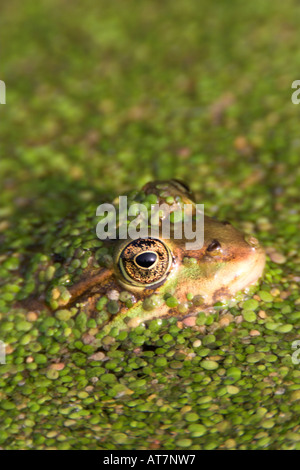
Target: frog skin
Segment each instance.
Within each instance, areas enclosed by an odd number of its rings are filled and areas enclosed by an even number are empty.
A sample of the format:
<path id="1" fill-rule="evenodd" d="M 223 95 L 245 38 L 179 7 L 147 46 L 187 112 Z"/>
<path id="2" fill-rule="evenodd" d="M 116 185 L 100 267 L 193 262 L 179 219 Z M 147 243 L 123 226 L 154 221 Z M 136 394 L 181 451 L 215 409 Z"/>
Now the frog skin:
<path id="1" fill-rule="evenodd" d="M 186 250 L 186 238 L 181 239 L 145 238 L 121 240 L 108 240 L 103 243 L 108 252 L 100 259 L 101 267 L 95 268 L 94 262 L 96 255 L 92 254 L 89 265 L 82 274 L 79 280 L 68 287 L 68 298 L 52 303 L 52 309 L 70 309 L 76 307 L 85 312 L 88 316 L 96 319 L 104 336 L 114 327 L 121 329 L 138 326 L 142 322 L 155 318 L 174 316 L 181 319 L 209 309 L 218 302 L 226 302 L 238 293 L 257 281 L 263 273 L 265 262 L 265 254 L 257 239 L 251 236 L 245 236 L 228 222 L 221 222 L 204 215 L 204 244 L 200 250 Z M 146 184 L 133 200 L 141 201 L 149 199 L 150 194 L 160 204 L 168 202 L 171 212 L 181 208 L 183 203 L 195 208 L 194 196 L 185 184 L 177 180 L 169 181 L 156 181 Z M 103 297 L 103 308 L 99 310 L 96 306 Z M 47 303 L 47 296 L 41 295 L 39 299 Z M 149 267 L 145 268 L 146 263 L 154 263 Z M 34 306 L 41 309 L 41 303 Z M 104 321 L 101 325 L 101 315 Z"/>

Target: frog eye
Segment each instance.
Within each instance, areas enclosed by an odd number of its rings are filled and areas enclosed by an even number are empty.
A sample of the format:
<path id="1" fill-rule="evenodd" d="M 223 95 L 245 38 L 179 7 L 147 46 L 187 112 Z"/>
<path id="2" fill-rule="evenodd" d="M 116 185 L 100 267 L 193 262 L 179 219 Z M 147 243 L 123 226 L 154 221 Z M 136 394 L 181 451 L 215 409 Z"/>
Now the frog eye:
<path id="1" fill-rule="evenodd" d="M 152 238 L 148 238 L 144 239 L 140 238 L 141 239 L 132 240 L 124 247 L 120 254 L 119 259 L 117 259 L 119 269 L 125 281 L 136 286 L 153 286 L 154 284 L 163 283 L 169 273 L 172 262 L 172 256 L 168 247 L 160 240 Z"/>

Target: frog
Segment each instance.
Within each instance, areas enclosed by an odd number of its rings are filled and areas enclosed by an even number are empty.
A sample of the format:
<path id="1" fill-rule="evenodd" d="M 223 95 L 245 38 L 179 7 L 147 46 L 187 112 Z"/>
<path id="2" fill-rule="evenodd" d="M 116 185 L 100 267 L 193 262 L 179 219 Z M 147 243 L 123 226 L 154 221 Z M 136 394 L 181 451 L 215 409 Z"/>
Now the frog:
<path id="1" fill-rule="evenodd" d="M 220 221 L 203 213 L 203 242 L 201 247 L 188 249 L 185 234 L 178 238 L 174 238 L 174 230 L 170 232 L 170 238 L 165 237 L 159 230 L 156 236 L 149 235 L 141 237 L 111 238 L 96 243 L 96 248 L 90 249 L 87 266 L 71 282 L 68 278 L 63 287 L 51 283 L 47 290 L 25 300 L 26 308 L 38 310 L 47 309 L 52 313 L 68 310 L 75 314 L 82 311 L 90 318 L 95 318 L 103 337 L 114 329 L 120 330 L 135 327 L 150 320 L 171 317 L 182 319 L 197 315 L 198 312 L 209 312 L 216 304 L 225 305 L 258 281 L 263 274 L 265 263 L 265 252 L 256 237 L 244 234 L 227 221 Z M 197 206 L 194 195 L 187 184 L 179 179 L 149 181 L 142 188 L 129 194 L 129 202 L 134 203 L 144 203 L 150 209 L 154 202 L 169 208 L 169 215 L 182 210 L 185 204 L 191 208 L 192 219 L 194 224 Z M 166 214 L 160 211 L 159 228 Z M 65 263 L 65 260 L 56 257 L 55 262 Z M 118 197 L 115 201 L 116 208 L 118 204 Z"/>

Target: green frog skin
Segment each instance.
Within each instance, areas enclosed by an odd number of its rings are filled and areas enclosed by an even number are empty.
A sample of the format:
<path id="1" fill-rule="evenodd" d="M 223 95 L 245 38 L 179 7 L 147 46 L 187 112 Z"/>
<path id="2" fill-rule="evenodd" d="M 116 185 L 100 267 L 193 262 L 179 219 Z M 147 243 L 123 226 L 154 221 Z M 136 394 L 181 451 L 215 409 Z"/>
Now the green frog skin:
<path id="1" fill-rule="evenodd" d="M 190 240 L 173 238 L 167 239 L 150 237 L 141 239 L 113 240 L 102 242 L 108 252 L 100 259 L 101 267 L 94 268 L 95 253 L 91 253 L 90 262 L 78 281 L 68 286 L 68 296 L 51 304 L 52 310 L 77 308 L 96 320 L 104 336 L 114 327 L 121 329 L 138 326 L 142 322 L 155 318 L 174 316 L 181 319 L 209 309 L 218 302 L 225 302 L 235 297 L 237 293 L 244 290 L 262 276 L 265 264 L 265 254 L 257 239 L 251 236 L 246 236 L 227 222 L 221 222 L 204 215 L 204 244 L 200 250 L 186 250 L 186 243 Z M 143 187 L 136 198 L 139 202 L 156 199 L 159 204 L 168 202 L 172 212 L 185 204 L 190 204 L 195 208 L 194 197 L 186 185 L 178 180 L 150 182 Z M 26 301 L 26 306 L 37 309 L 45 308 L 45 304 L 49 306 L 49 293 L 42 293 L 39 298 Z M 103 305 L 99 312 L 99 300 Z"/>

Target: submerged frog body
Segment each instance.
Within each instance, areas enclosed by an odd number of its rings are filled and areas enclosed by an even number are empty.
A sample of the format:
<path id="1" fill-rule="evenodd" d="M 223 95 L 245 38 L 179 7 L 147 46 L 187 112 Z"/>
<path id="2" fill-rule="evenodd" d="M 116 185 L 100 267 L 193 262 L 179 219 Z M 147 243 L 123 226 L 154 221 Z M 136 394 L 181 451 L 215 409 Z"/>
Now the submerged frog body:
<path id="1" fill-rule="evenodd" d="M 223 302 L 233 298 L 237 293 L 255 282 L 262 274 L 265 263 L 265 254 L 255 237 L 245 236 L 228 222 L 221 222 L 204 215 L 204 242 L 202 248 L 194 250 L 186 250 L 186 238 L 175 239 L 173 230 L 169 239 L 160 236 L 121 240 L 106 240 L 100 250 L 91 252 L 88 265 L 78 279 L 65 288 L 67 295 L 60 295 L 59 287 L 51 287 L 46 294 L 41 294 L 39 300 L 43 300 L 54 310 L 76 308 L 95 318 L 105 334 L 113 327 L 121 329 L 130 326 L 136 326 L 141 322 L 157 317 L 172 316 L 183 318 L 208 309 L 218 302 Z M 193 195 L 185 184 L 177 180 L 153 182 L 146 184 L 142 190 L 131 196 L 131 202 L 146 202 L 149 207 L 152 202 L 167 203 L 171 212 L 182 210 L 183 204 L 190 204 L 194 212 L 196 206 Z M 165 214 L 159 214 L 163 220 Z"/>

